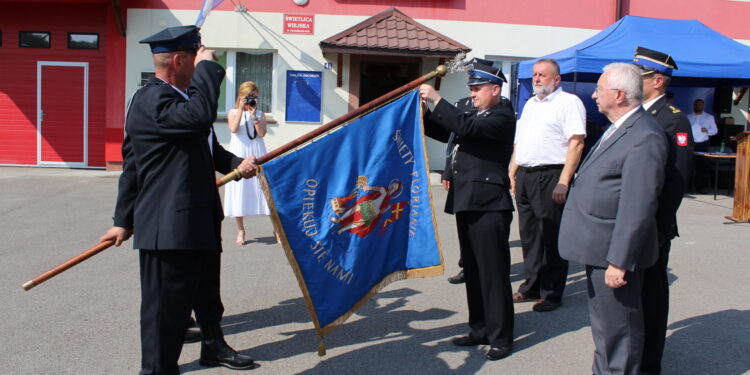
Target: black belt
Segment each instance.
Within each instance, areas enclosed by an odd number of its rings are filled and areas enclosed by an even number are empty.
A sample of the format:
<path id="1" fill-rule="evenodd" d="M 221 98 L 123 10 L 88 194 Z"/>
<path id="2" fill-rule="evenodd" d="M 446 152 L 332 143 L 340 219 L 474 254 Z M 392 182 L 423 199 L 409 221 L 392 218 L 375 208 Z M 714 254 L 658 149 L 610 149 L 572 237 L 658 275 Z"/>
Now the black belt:
<path id="1" fill-rule="evenodd" d="M 520 170 L 526 173 L 536 172 L 550 170 L 555 170 L 562 169 L 564 168 L 564 164 L 558 164 L 554 165 L 545 165 L 529 167 L 519 166 Z"/>

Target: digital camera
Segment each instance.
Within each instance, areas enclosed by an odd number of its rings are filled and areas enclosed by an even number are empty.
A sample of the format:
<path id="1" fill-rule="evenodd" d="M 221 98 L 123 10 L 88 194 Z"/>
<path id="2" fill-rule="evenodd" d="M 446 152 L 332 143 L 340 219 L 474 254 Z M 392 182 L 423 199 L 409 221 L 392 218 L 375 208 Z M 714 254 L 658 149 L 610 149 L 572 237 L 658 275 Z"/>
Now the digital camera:
<path id="1" fill-rule="evenodd" d="M 248 95 L 243 99 L 244 104 L 248 105 L 252 107 L 255 107 L 257 103 L 257 96 L 253 95 Z"/>

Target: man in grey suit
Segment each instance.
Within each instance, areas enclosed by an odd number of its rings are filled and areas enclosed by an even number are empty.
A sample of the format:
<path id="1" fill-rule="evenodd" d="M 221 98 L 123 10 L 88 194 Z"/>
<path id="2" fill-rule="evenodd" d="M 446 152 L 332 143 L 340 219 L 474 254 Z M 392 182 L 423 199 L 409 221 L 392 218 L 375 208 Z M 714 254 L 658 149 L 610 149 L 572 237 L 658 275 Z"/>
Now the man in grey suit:
<path id="1" fill-rule="evenodd" d="M 633 64 L 613 63 L 605 67 L 593 96 L 600 111 L 613 123 L 584 160 L 574 181 L 562 217 L 559 239 L 559 252 L 564 259 L 584 264 L 586 268 L 591 328 L 596 350 L 592 369 L 596 375 L 615 374 L 638 374 L 644 342 L 644 327 L 641 299 L 643 270 L 655 263 L 658 253 L 656 217 L 657 200 L 662 187 L 667 156 L 667 141 L 663 129 L 641 106 L 643 94 L 640 69 Z"/>

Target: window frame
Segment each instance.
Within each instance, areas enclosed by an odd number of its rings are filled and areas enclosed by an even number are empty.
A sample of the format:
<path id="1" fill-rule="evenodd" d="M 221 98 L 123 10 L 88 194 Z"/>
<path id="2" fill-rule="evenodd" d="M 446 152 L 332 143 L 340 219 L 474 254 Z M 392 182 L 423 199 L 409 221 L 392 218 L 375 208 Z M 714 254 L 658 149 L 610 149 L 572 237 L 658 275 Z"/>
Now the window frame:
<path id="1" fill-rule="evenodd" d="M 18 31 L 18 44 L 19 48 L 51 48 L 52 40 L 52 32 L 48 31 L 23 30 Z M 31 33 L 38 33 L 47 34 L 48 38 L 47 46 L 40 47 L 36 46 L 24 46 L 22 42 L 22 35 L 25 34 L 29 34 Z"/>
<path id="2" fill-rule="evenodd" d="M 260 56 L 261 55 L 270 55 L 271 60 L 270 62 L 271 68 L 270 77 L 270 87 L 268 88 L 261 87 L 262 90 L 267 90 L 269 100 L 265 103 L 268 107 L 268 111 L 264 111 L 265 114 L 272 115 L 276 112 L 277 87 L 277 83 L 274 79 L 278 55 L 278 52 L 274 50 L 258 49 L 236 49 L 232 50 L 225 50 L 228 52 L 232 51 L 233 57 L 227 59 L 227 64 L 229 67 L 231 62 L 232 85 L 231 92 L 230 91 L 229 85 L 227 85 L 227 98 L 232 98 L 232 106 L 227 108 L 227 110 L 233 108 L 236 101 L 238 87 L 241 83 L 238 79 L 238 54 L 242 53 L 244 54 Z"/>
<path id="3" fill-rule="evenodd" d="M 99 33 L 93 32 L 67 32 L 67 48 L 74 50 L 99 50 L 99 43 L 100 37 Z M 72 47 L 71 44 L 72 41 L 71 38 L 74 35 L 81 35 L 96 36 L 96 40 L 95 47 L 91 48 L 76 47 Z"/>

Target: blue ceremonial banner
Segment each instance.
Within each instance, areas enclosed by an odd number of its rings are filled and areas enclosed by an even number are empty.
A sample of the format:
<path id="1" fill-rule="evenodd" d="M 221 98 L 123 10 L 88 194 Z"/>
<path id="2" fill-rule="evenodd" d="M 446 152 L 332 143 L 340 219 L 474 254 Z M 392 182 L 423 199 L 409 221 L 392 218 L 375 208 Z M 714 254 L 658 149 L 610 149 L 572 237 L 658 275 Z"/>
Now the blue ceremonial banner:
<path id="1" fill-rule="evenodd" d="M 432 206 L 421 118 L 421 104 L 417 89 L 311 142 L 262 165 L 262 182 L 272 210 L 274 223 L 281 232 L 286 253 L 297 277 L 311 313 L 318 334 L 321 338 L 343 322 L 352 312 L 389 283 L 401 279 L 442 275 L 443 264 Z"/>

